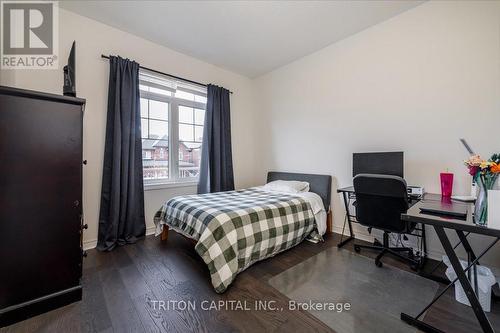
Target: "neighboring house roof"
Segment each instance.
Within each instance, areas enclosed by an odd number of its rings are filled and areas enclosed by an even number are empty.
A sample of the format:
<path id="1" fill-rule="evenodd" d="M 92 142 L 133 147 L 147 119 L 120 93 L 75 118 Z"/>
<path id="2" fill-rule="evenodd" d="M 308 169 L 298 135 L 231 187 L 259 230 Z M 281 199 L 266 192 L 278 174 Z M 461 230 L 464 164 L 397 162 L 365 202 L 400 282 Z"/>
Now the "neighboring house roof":
<path id="1" fill-rule="evenodd" d="M 155 135 L 151 136 L 149 137 L 151 138 L 146 139 L 142 139 L 142 149 L 145 150 L 153 150 L 156 148 L 161 147 L 168 148 L 168 135 L 162 136 L 164 137 L 159 138 Z"/>
<path id="2" fill-rule="evenodd" d="M 142 142 L 142 149 L 145 150 L 153 150 L 157 148 L 168 148 L 168 135 L 166 135 L 160 138 L 153 136 L 147 139 L 143 139 Z M 190 142 L 185 142 L 181 141 L 178 143 L 185 146 L 187 150 L 191 150 L 201 148 L 202 143 Z"/>
<path id="3" fill-rule="evenodd" d="M 155 141 L 144 139 L 142 141 L 142 149 L 145 150 L 154 150 L 153 144 L 154 142 Z"/>
<path id="4" fill-rule="evenodd" d="M 200 148 L 202 144 L 201 143 L 189 142 L 180 142 L 183 144 L 189 149 L 195 149 Z"/>
<path id="5" fill-rule="evenodd" d="M 166 135 L 162 137 L 161 138 L 154 142 L 153 146 L 156 148 L 157 147 L 164 147 L 168 148 L 168 135 Z"/>

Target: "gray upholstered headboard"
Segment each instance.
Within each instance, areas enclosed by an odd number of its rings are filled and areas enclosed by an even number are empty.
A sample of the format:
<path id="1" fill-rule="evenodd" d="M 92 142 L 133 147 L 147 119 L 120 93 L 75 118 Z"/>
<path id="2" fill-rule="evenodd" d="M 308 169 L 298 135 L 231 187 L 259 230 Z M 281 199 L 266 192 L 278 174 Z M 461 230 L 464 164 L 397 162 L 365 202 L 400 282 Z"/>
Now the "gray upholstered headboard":
<path id="1" fill-rule="evenodd" d="M 331 187 L 332 177 L 329 175 L 307 174 L 298 173 L 278 172 L 273 171 L 269 172 L 268 171 L 267 180 L 268 183 L 272 181 L 279 180 L 287 180 L 304 181 L 309 183 L 310 187 L 310 191 L 316 193 L 322 198 L 326 211 L 329 211 L 331 200 Z"/>

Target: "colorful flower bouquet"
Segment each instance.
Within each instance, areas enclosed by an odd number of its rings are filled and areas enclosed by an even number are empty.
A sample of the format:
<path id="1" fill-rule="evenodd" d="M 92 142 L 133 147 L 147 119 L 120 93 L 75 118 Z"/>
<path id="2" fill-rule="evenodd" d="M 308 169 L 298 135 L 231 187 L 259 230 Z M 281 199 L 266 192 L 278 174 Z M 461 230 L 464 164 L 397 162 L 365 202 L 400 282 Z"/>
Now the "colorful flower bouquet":
<path id="1" fill-rule="evenodd" d="M 483 225 L 487 224 L 487 191 L 492 189 L 500 173 L 500 153 L 496 154 L 493 154 L 489 160 L 484 160 L 478 155 L 471 156 L 465 163 L 469 170 L 470 175 L 472 175 L 479 189 L 476 200 L 474 216 L 476 223 Z"/>

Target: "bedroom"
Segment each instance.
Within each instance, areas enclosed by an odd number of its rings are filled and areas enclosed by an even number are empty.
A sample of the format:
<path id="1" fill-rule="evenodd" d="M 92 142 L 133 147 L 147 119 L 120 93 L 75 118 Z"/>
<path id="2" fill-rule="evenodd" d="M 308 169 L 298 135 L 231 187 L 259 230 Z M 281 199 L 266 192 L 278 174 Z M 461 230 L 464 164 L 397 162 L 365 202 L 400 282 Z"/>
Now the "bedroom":
<path id="1" fill-rule="evenodd" d="M 337 251 L 342 232 L 348 235 L 343 197 L 337 190 L 353 185 L 353 153 L 404 152 L 404 178 L 408 184 L 422 186 L 428 194 L 441 194 L 440 173 L 453 173 L 453 195 L 471 195 L 471 177 L 463 163 L 470 156 L 458 139 L 463 137 L 483 159 L 499 152 L 498 141 L 500 74 L 500 3 L 495 1 L 453 1 L 211 2 L 59 1 L 53 39 L 58 61 L 57 68 L 7 68 L 2 60 L 0 85 L 62 96 L 64 83 L 63 67 L 67 65 L 72 45 L 76 41 L 76 96 L 85 100 L 82 128 L 82 156 L 81 211 L 87 228 L 82 232 L 82 245 L 88 256 L 82 259 L 82 299 L 54 310 L 27 309 L 38 315 L 1 327 L 0 331 L 270 331 L 274 330 L 365 331 L 367 323 L 372 331 L 415 329 L 399 318 L 401 311 L 417 315 L 446 284 L 418 275 L 405 260 L 386 254 L 381 268 L 372 263 L 378 252 L 366 249 L 355 255 L 354 244 L 366 245 L 384 238 L 381 231 L 352 222 L 356 239 Z M 210 271 L 193 243 L 174 230 L 155 237 L 155 216 L 169 199 L 197 194 L 204 135 L 208 133 L 205 110 L 209 106 L 208 87 L 199 84 L 211 84 L 229 99 L 231 160 L 225 159 L 224 168 L 232 164 L 235 189 L 240 190 L 266 185 L 269 171 L 330 176 L 319 183 L 327 189 L 312 189 L 313 181 L 301 177 L 283 180 L 284 174 L 270 180 L 308 181 L 311 191 L 325 197 L 324 213 L 332 216 L 332 231 L 316 244 L 306 240 L 239 273 L 222 294 L 215 292 Z M 144 219 L 135 243 L 119 246 L 114 240 L 106 251 L 98 251 L 106 149 L 113 146 L 107 138 L 111 62 L 101 56 L 120 56 L 139 64 L 141 129 L 143 187 Z M 8 162 L 1 165 L 1 234 L 6 233 L 17 218 L 25 224 L 19 232 L 26 242 L 46 246 L 43 237 L 55 240 L 49 221 L 17 217 L 5 206 L 23 210 L 31 193 L 14 188 L 46 168 L 59 160 L 60 149 L 54 155 L 35 158 L 22 169 L 14 170 Z M 485 331 L 472 308 L 455 300 L 455 286 L 451 286 L 444 295 L 423 317 L 423 321 L 446 332 Z M 391 291 L 391 283 L 371 292 L 339 278 L 311 288 L 321 269 L 331 269 L 328 273 L 341 275 L 351 269 L 361 276 L 397 272 L 406 293 L 430 289 L 419 302 L 404 302 L 408 297 Z M 28 244 L 23 252 L 16 235 L 0 241 L 2 276 L 36 276 L 34 269 L 4 274 L 22 263 L 14 255 L 31 254 Z M 432 225 L 427 225 L 426 269 L 430 270 L 446 253 Z M 12 302 L 0 293 L 0 313 L 7 318 L 12 306 L 37 298 L 19 291 L 27 284 L 9 280 L 12 298 L 27 296 L 21 301 Z M 500 252 L 497 244 L 479 262 L 500 277 Z M 495 284 L 487 317 L 493 329 L 500 329 L 500 311 Z M 20 148 L 37 149 L 36 143 L 0 136 L 1 160 L 6 160 L 10 148 L 1 141 L 10 140 Z M 61 185 L 43 184 L 32 204 L 68 190 Z M 472 248 L 478 255 L 488 246 L 491 236 L 469 235 Z M 358 299 L 363 296 L 383 308 L 395 303 L 389 312 L 367 312 Z M 18 120 L 3 118 L 0 111 L 1 132 L 16 134 Z M 343 305 L 339 311 L 310 309 L 325 302 Z M 45 276 L 57 276 L 61 264 L 54 260 Z M 47 133 L 69 128 L 62 123 L 49 122 Z M 167 105 L 169 111 L 152 118 L 155 106 Z M 375 275 L 368 279 L 372 288 L 386 277 Z M 202 309 L 220 300 L 228 301 L 215 309 Z M 289 301 L 303 302 L 301 309 L 290 309 Z M 448 233 L 453 245 L 458 241 L 455 231 Z M 47 263 L 42 259 L 31 262 L 35 268 Z M 461 248 L 458 257 L 467 261 L 467 253 Z M 441 263 L 439 270 L 442 277 L 447 266 Z M 338 263 L 338 272 L 326 261 Z"/>

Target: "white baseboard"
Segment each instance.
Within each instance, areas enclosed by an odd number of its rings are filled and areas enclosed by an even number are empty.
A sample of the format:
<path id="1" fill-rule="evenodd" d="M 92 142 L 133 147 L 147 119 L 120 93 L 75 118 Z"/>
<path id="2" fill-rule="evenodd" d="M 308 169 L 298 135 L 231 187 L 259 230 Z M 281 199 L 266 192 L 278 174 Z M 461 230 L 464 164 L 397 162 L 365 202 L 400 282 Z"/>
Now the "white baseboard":
<path id="1" fill-rule="evenodd" d="M 95 248 L 97 245 L 97 239 L 93 239 L 91 240 L 87 240 L 83 242 L 83 250 L 87 250 Z"/>
<path id="2" fill-rule="evenodd" d="M 353 226 L 353 231 L 355 235 L 355 238 L 364 241 L 369 242 L 373 242 L 375 237 L 367 232 L 367 228 L 363 227 L 358 224 L 354 223 Z M 445 253 L 441 251 L 431 250 L 428 247 L 427 252 L 427 256 L 428 258 L 440 261 Z M 341 234 L 342 232 L 342 227 L 334 225 L 332 230 L 336 233 Z M 344 230 L 345 235 L 348 235 L 349 232 L 347 228 Z"/>
<path id="3" fill-rule="evenodd" d="M 354 225 L 353 226 L 353 231 L 355 235 L 355 238 L 364 241 L 369 242 L 373 242 L 374 238 L 373 236 L 367 233 L 366 229 L 363 230 L 363 229 Z M 335 233 L 342 234 L 342 227 L 333 225 L 333 232 Z M 344 236 L 349 236 L 349 231 L 347 227 L 346 227 L 344 231 Z"/>
<path id="4" fill-rule="evenodd" d="M 153 227 L 148 227 L 146 230 L 146 236 L 150 235 L 154 235 L 156 228 L 155 226 L 151 226 Z"/>
<path id="5" fill-rule="evenodd" d="M 97 245 L 97 239 L 90 239 L 92 240 L 87 240 L 83 241 L 83 250 L 85 250 L 94 249 Z M 153 235 L 155 232 L 155 226 L 151 226 L 153 227 L 148 227 L 146 230 L 146 236 L 151 235 Z"/>

